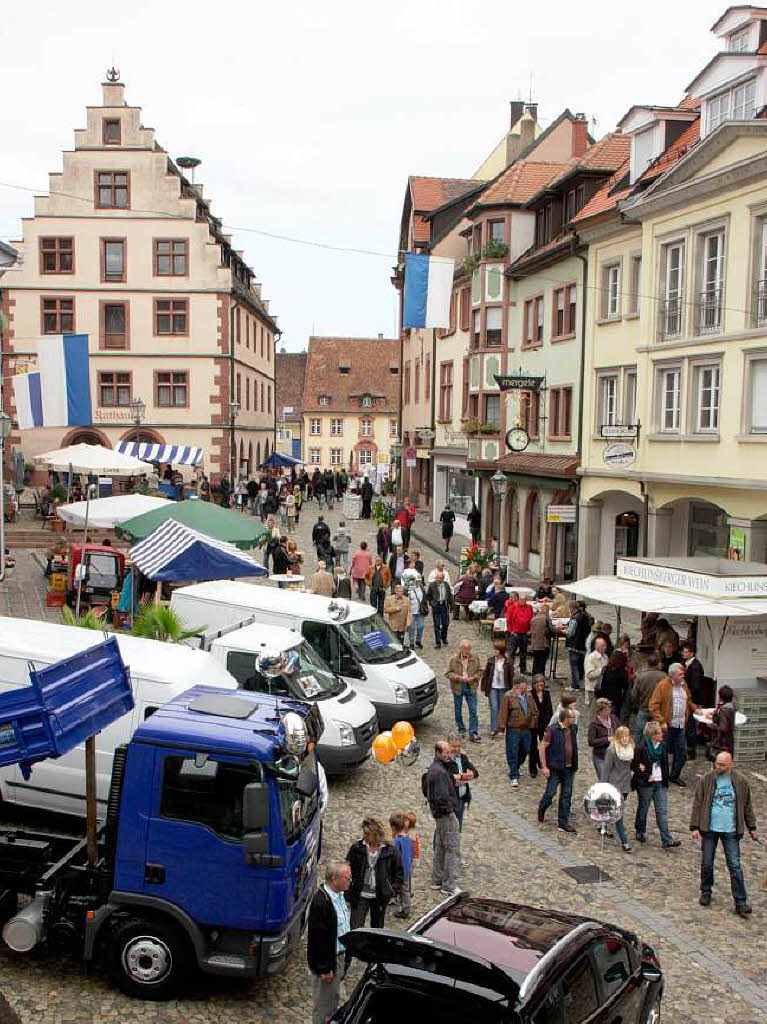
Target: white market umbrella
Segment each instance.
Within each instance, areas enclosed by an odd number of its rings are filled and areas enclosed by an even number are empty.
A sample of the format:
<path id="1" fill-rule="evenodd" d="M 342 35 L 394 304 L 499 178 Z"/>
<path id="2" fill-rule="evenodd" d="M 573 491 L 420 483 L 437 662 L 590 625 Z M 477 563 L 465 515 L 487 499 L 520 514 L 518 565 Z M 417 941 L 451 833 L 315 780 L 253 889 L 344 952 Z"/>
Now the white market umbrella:
<path id="1" fill-rule="evenodd" d="M 82 527 L 87 519 L 91 526 L 98 529 L 110 529 L 134 517 L 170 504 L 167 499 L 136 493 L 99 498 L 89 501 L 80 501 L 61 506 L 56 511 L 58 516 L 73 526 Z"/>
<path id="2" fill-rule="evenodd" d="M 154 472 L 153 466 L 147 462 L 100 445 L 93 445 L 81 443 L 35 456 L 35 462 L 56 471 L 112 476 L 150 474 Z"/>

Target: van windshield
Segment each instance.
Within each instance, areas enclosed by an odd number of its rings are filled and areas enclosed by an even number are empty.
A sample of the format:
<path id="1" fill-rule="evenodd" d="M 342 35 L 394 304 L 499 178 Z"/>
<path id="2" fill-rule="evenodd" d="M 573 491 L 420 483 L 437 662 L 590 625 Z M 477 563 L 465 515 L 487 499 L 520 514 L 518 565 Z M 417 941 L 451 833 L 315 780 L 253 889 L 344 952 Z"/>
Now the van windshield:
<path id="1" fill-rule="evenodd" d="M 400 660 L 404 653 L 403 645 L 399 642 L 381 616 L 377 613 L 366 618 L 338 624 L 337 628 L 350 645 L 360 662 L 369 664 L 394 662 Z"/>
<path id="2" fill-rule="evenodd" d="M 302 642 L 294 649 L 298 657 L 297 671 L 289 678 L 294 682 L 305 699 L 319 700 L 340 693 L 344 688 L 345 684 L 330 668 L 307 642 Z"/>
<path id="3" fill-rule="evenodd" d="M 306 643 L 302 643 L 287 653 L 296 653 L 292 672 L 281 674 L 271 678 L 264 675 L 258 670 L 255 653 L 244 651 L 228 651 L 226 667 L 243 689 L 295 697 L 302 700 L 322 700 L 340 693 L 346 685 Z"/>

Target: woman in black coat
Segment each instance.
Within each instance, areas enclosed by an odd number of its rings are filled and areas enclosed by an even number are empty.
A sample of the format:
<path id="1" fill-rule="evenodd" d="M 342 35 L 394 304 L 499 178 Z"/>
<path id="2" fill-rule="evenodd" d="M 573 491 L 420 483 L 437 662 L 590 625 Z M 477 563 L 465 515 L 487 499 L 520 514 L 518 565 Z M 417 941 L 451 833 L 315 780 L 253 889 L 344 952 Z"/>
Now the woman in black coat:
<path id="1" fill-rule="evenodd" d="M 455 513 L 448 502 L 446 504 L 440 516 L 441 528 L 441 534 L 442 538 L 445 542 L 445 552 L 449 551 L 449 545 L 454 531 Z"/>
<path id="2" fill-rule="evenodd" d="M 478 544 L 481 528 L 481 512 L 474 501 L 472 507 L 467 516 L 467 520 L 470 530 L 472 541 L 474 544 Z"/>
<path id="3" fill-rule="evenodd" d="M 385 914 L 387 905 L 404 884 L 403 866 L 396 846 L 388 842 L 383 824 L 375 818 L 365 818 L 362 823 L 363 837 L 349 848 L 346 858 L 351 868 L 351 881 L 347 897 L 351 907 L 350 924 L 352 929 L 363 926 L 369 910 L 372 928 L 384 928 Z M 351 957 L 347 953 L 347 963 Z"/>
<path id="4" fill-rule="evenodd" d="M 545 677 L 541 674 L 537 674 L 533 677 L 530 695 L 538 711 L 537 727 L 530 730 L 531 736 L 531 741 L 529 759 L 529 771 L 531 777 L 536 777 L 540 766 L 538 752 L 538 744 L 543 738 L 544 732 L 553 717 L 553 708 L 551 695 L 549 690 L 546 686 Z"/>
<path id="5" fill-rule="evenodd" d="M 599 686 L 599 697 L 607 698 L 611 702 L 614 715 L 620 720 L 622 707 L 629 688 L 628 661 L 626 653 L 621 650 L 616 650 L 612 654 L 603 670 Z"/>

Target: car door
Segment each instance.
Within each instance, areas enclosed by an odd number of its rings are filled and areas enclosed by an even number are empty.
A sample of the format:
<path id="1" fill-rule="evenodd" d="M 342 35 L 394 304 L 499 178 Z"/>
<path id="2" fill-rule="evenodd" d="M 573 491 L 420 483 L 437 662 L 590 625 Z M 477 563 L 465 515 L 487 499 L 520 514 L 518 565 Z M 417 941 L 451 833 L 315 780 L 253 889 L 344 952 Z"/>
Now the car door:
<path id="1" fill-rule="evenodd" d="M 601 992 L 602 1014 L 598 1019 L 605 1024 L 636 1024 L 640 1019 L 644 996 L 641 974 L 641 961 L 624 937 L 612 932 L 605 932 L 591 944 L 590 950 Z"/>

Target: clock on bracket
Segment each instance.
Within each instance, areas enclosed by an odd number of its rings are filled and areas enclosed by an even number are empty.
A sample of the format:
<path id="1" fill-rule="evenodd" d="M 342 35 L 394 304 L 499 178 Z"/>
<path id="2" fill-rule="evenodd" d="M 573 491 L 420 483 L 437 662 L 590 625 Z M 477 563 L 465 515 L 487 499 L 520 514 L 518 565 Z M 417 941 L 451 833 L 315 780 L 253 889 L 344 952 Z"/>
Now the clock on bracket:
<path id="1" fill-rule="evenodd" d="M 521 452 L 525 450 L 529 444 L 530 438 L 526 430 L 521 427 L 512 427 L 506 434 L 505 442 L 508 448 L 515 452 Z"/>

